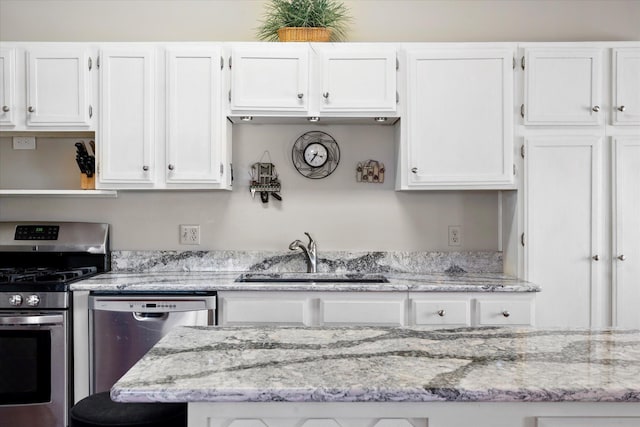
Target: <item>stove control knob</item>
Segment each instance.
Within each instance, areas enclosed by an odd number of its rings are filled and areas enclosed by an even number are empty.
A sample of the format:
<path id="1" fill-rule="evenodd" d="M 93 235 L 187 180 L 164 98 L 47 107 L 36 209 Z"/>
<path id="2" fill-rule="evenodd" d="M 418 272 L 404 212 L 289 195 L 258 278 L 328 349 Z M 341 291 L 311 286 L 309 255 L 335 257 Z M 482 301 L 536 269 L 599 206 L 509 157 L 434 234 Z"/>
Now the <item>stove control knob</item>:
<path id="1" fill-rule="evenodd" d="M 18 294 L 14 294 L 16 295 L 11 295 L 9 298 L 9 304 L 13 306 L 19 306 L 22 304 L 23 300 L 22 296 Z"/>
<path id="2" fill-rule="evenodd" d="M 40 298 L 38 295 L 34 294 L 31 295 L 26 298 L 26 304 L 29 306 L 33 307 L 38 306 L 40 302 Z"/>

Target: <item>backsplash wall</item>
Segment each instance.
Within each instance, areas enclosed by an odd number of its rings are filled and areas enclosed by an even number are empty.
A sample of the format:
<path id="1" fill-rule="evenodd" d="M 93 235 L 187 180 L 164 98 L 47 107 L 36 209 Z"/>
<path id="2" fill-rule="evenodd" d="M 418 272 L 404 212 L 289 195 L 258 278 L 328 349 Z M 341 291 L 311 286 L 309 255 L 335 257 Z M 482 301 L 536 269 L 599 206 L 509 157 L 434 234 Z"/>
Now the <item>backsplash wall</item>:
<path id="1" fill-rule="evenodd" d="M 401 251 L 450 250 L 498 250 L 498 196 L 496 191 L 394 192 L 395 160 L 394 126 L 373 125 L 267 125 L 241 124 L 233 128 L 234 191 L 120 191 L 117 198 L 77 198 L 31 197 L 0 198 L 0 220 L 33 219 L 73 220 L 106 222 L 112 225 L 112 248 L 116 250 L 285 250 L 293 239 L 305 240 L 304 231 L 310 232 L 317 241 L 319 250 Z M 325 179 L 313 180 L 301 176 L 291 164 L 291 148 L 297 137 L 309 130 L 321 130 L 333 136 L 341 147 L 341 161 L 335 172 Z M 276 166 L 282 183 L 282 202 L 271 199 L 268 204 L 262 204 L 258 195 L 252 200 L 248 187 L 250 165 L 260 160 L 266 151 Z M 5 149 L 0 164 L 4 175 L 23 174 L 26 180 L 43 181 L 42 154 L 47 155 L 49 143 L 73 147 L 72 140 L 38 138 L 36 153 L 32 151 L 34 168 L 25 174 L 25 161 L 15 162 L 10 157 L 26 154 Z M 358 161 L 376 159 L 385 163 L 386 175 L 384 184 L 365 184 L 355 182 L 355 168 Z M 190 246 L 178 244 L 179 224 L 199 224 L 201 228 L 201 246 Z M 460 225 L 462 229 L 462 246 L 448 247 L 448 225 Z M 77 168 L 72 163 L 66 172 L 75 178 Z M 0 144 L 8 145 L 11 138 L 0 138 Z M 17 164 L 21 169 L 11 171 Z"/>

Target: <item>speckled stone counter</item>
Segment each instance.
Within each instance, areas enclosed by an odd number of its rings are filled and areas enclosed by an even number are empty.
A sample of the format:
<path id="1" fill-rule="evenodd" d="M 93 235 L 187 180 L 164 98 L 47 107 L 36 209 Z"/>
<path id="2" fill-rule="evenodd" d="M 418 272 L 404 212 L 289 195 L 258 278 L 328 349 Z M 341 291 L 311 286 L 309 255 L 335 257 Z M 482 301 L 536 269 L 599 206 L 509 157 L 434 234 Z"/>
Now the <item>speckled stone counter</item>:
<path id="1" fill-rule="evenodd" d="M 231 328 L 181 327 L 170 332 L 111 389 L 112 399 L 119 401 L 203 402 L 435 402 L 439 401 L 476 402 L 640 402 L 640 331 L 538 330 L 534 329 L 468 328 L 455 329 L 381 328 Z"/>
<path id="2" fill-rule="evenodd" d="M 115 272 L 103 274 L 72 284 L 71 290 L 76 291 L 163 292 L 186 291 L 315 291 L 383 292 L 388 291 L 443 292 L 536 292 L 540 290 L 537 285 L 518 279 L 495 273 L 459 273 L 455 274 L 439 273 L 388 273 L 377 275 L 387 278 L 387 283 L 350 282 L 344 283 L 327 280 L 330 275 L 322 274 L 323 282 L 255 282 L 245 283 L 236 281 L 242 272 L 220 272 L 200 271 L 178 272 L 162 271 L 164 272 Z M 361 275 L 366 281 L 367 274 Z"/>

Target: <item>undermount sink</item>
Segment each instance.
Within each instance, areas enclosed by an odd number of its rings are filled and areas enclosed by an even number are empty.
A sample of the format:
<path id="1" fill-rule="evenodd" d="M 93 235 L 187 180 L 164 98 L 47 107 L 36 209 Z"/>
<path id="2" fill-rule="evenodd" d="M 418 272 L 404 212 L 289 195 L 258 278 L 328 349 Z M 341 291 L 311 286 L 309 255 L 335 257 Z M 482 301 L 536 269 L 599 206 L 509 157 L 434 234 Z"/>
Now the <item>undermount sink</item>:
<path id="1" fill-rule="evenodd" d="M 235 282 L 256 282 L 260 283 L 277 282 L 281 283 L 285 282 L 292 283 L 384 283 L 388 283 L 388 281 L 384 276 L 376 274 L 342 273 L 244 273 L 237 278 Z"/>

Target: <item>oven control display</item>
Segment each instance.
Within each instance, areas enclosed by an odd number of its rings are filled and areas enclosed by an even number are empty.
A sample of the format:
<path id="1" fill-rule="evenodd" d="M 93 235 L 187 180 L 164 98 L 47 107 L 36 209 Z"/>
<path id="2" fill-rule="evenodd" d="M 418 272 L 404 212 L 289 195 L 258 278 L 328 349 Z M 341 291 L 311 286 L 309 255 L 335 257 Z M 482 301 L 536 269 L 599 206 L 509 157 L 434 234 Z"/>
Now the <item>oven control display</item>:
<path id="1" fill-rule="evenodd" d="M 16 227 L 15 240 L 58 240 L 59 226 L 55 225 L 20 225 Z"/>

